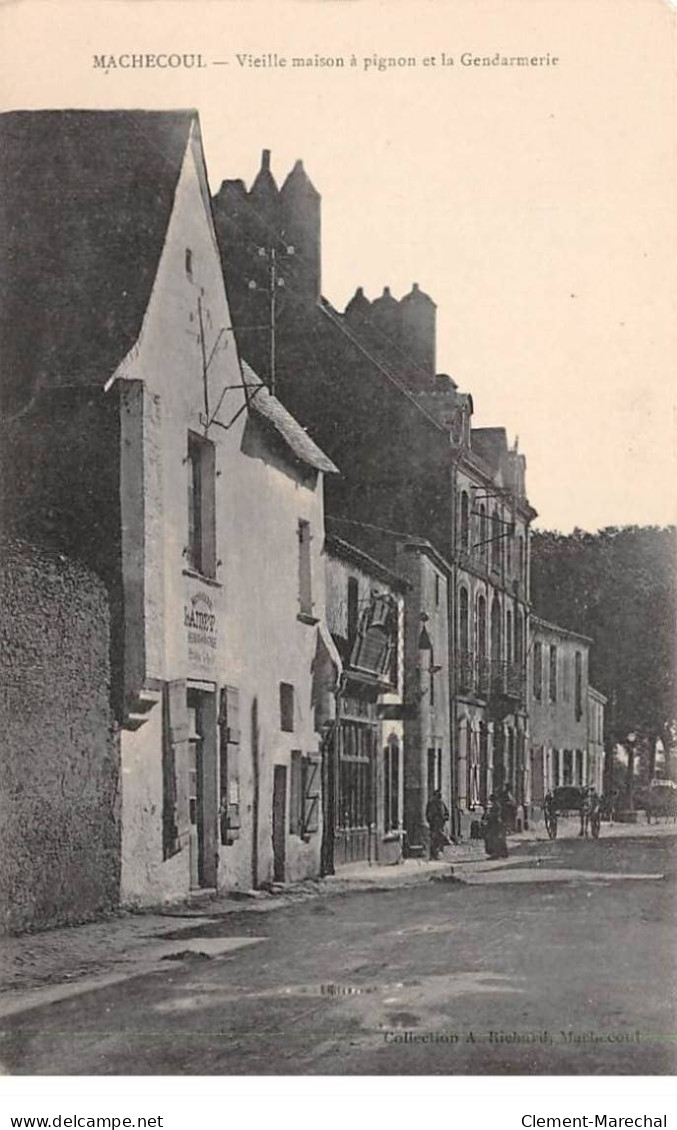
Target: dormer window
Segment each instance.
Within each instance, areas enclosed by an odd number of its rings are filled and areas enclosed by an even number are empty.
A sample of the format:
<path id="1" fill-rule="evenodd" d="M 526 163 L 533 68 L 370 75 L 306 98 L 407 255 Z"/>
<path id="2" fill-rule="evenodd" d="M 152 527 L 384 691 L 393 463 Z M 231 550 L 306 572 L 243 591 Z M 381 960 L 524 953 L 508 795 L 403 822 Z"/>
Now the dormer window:
<path id="1" fill-rule="evenodd" d="M 185 248 L 185 269 L 187 277 L 191 280 L 193 279 L 193 251 L 189 248 Z"/>

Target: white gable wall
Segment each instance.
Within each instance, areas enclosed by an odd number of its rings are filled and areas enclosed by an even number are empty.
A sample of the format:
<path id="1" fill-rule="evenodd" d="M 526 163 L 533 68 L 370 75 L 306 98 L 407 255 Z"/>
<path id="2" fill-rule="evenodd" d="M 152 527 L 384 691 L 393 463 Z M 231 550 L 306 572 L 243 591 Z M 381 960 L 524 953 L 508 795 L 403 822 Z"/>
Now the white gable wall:
<path id="1" fill-rule="evenodd" d="M 322 475 L 295 466 L 272 448 L 262 429 L 243 411 L 228 430 L 213 424 L 206 431 L 216 457 L 216 577 L 212 582 L 189 573 L 185 551 L 188 542 L 187 463 L 188 430 L 204 435 L 205 406 L 198 301 L 201 305 L 207 358 L 222 330 L 208 374 L 209 408 L 214 412 L 225 385 L 238 385 L 241 378 L 216 244 L 201 188 L 196 146 L 187 150 L 166 242 L 139 342 L 122 369 L 124 380 L 142 383 L 142 425 L 128 426 L 123 439 L 123 526 L 128 532 L 124 549 L 126 590 L 137 614 L 128 625 L 129 668 L 141 669 L 146 697 L 159 699 L 138 731 L 123 733 L 123 900 L 147 904 L 189 893 L 188 850 L 162 859 L 162 686 L 166 681 L 195 680 L 205 690 L 213 687 L 215 705 L 225 684 L 239 691 L 239 780 L 240 826 L 234 844 L 221 846 L 217 814 L 212 803 L 206 815 L 218 860 L 217 886 L 246 888 L 274 877 L 271 833 L 273 765 L 289 766 L 292 749 L 311 754 L 319 749 L 311 700 L 311 665 L 316 651 L 318 626 L 298 620 L 298 520 L 311 523 L 314 605 L 318 618 L 324 614 Z M 321 828 L 306 841 L 288 833 L 290 775 L 287 771 L 286 878 L 295 878 L 318 872 Z M 295 732 L 280 731 L 279 682 L 295 687 Z M 244 402 L 241 388 L 225 392 L 217 419 L 229 425 Z M 213 613 L 213 630 L 193 635 L 185 623 L 194 607 Z M 210 789 L 218 793 L 218 763 L 210 766 Z M 186 272 L 186 249 L 191 251 L 192 280 Z M 258 836 L 253 840 L 258 807 Z M 143 484 L 139 498 L 139 465 Z"/>

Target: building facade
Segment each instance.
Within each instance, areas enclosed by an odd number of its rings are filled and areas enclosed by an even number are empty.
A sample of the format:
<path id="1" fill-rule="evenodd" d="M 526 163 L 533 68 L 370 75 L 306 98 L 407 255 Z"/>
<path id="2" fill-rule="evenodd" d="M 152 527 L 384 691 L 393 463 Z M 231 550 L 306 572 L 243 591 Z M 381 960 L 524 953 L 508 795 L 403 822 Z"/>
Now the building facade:
<path id="1" fill-rule="evenodd" d="M 607 698 L 588 684 L 587 699 L 587 747 L 588 751 L 587 784 L 591 785 L 601 797 L 604 792 L 605 748 L 605 710 L 607 702 Z"/>
<path id="2" fill-rule="evenodd" d="M 564 785 L 582 786 L 599 783 L 599 759 L 591 760 L 589 738 L 589 685 L 588 678 L 590 639 L 532 615 L 529 664 L 530 784 L 527 800 L 536 819 L 541 815 L 545 795 L 552 788 Z"/>
<path id="3" fill-rule="evenodd" d="M 333 535 L 326 538 L 327 624 L 344 665 L 337 695 L 336 721 L 325 742 L 324 798 L 325 814 L 323 869 L 328 874 L 343 864 L 361 861 L 385 863 L 399 862 L 404 852 L 404 791 L 405 769 L 403 710 L 404 581 L 382 564 L 342 538 Z"/>

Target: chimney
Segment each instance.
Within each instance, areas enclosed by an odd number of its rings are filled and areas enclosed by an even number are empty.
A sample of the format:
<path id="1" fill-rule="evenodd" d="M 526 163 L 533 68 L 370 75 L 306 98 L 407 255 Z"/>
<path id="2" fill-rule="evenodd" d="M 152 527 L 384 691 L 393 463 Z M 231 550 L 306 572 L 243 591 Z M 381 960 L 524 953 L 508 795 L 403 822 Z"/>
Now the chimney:
<path id="1" fill-rule="evenodd" d="M 281 226 L 287 247 L 294 250 L 288 253 L 286 267 L 287 274 L 298 295 L 303 295 L 313 307 L 321 296 L 321 198 L 305 171 L 301 160 L 297 160 L 280 190 Z"/>
<path id="2" fill-rule="evenodd" d="M 261 167 L 261 171 L 270 172 L 270 167 L 271 149 L 263 149 L 262 152 Z"/>
<path id="3" fill-rule="evenodd" d="M 422 376 L 434 377 L 436 365 L 436 305 L 429 296 L 422 291 L 417 283 L 413 283 L 411 291 L 401 299 L 403 347 L 418 367 Z"/>

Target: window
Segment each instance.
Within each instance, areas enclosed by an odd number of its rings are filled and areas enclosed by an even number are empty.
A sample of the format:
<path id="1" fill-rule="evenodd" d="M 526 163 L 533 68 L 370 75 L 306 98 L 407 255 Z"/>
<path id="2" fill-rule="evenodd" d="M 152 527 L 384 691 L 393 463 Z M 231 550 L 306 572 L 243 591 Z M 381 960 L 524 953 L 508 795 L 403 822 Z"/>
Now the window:
<path id="1" fill-rule="evenodd" d="M 356 639 L 358 624 L 359 594 L 359 587 L 358 580 L 353 577 L 348 578 L 347 595 L 347 636 L 350 656 Z"/>
<path id="2" fill-rule="evenodd" d="M 358 722 L 343 721 L 340 730 L 340 770 L 336 817 L 338 828 L 365 828 L 374 822 L 374 814 L 372 782 L 372 774 L 374 738 L 372 727 Z"/>
<path id="3" fill-rule="evenodd" d="M 479 548 L 481 556 L 486 560 L 488 549 L 488 540 L 487 521 L 486 506 L 482 502 L 479 507 L 480 529 Z"/>
<path id="4" fill-rule="evenodd" d="M 213 578 L 216 572 L 215 505 L 215 448 L 210 441 L 191 432 L 188 436 L 188 454 L 187 459 L 188 481 L 188 543 L 186 553 L 189 567 L 204 576 Z"/>
<path id="5" fill-rule="evenodd" d="M 400 753 L 399 744 L 396 739 L 392 739 L 384 751 L 384 831 L 389 832 L 399 829 L 399 790 L 400 768 Z"/>
<path id="6" fill-rule="evenodd" d="M 185 248 L 185 269 L 187 277 L 192 280 L 193 276 L 193 254 L 191 248 Z"/>
<path id="7" fill-rule="evenodd" d="M 459 651 L 466 652 L 470 651 L 469 640 L 469 603 L 468 590 L 463 586 L 459 592 Z"/>
<path id="8" fill-rule="evenodd" d="M 500 530 L 498 512 L 496 508 L 494 508 L 491 521 L 491 567 L 496 570 L 500 570 L 500 543 L 499 538 Z"/>
<path id="9" fill-rule="evenodd" d="M 583 713 L 582 684 L 582 655 L 580 651 L 576 651 L 575 656 L 575 716 L 577 721 L 581 720 Z"/>
<path id="10" fill-rule="evenodd" d="M 507 610 L 506 617 L 506 659 L 510 664 L 513 660 L 513 646 L 514 642 L 513 625 L 513 618 L 511 610 Z"/>
<path id="11" fill-rule="evenodd" d="M 440 604 L 441 588 L 441 579 L 439 574 L 435 572 L 435 604 L 438 608 Z"/>
<path id="12" fill-rule="evenodd" d="M 318 757 L 303 755 L 301 751 L 293 750 L 291 757 L 290 804 L 289 833 L 304 838 L 319 830 L 320 778 L 320 761 Z"/>
<path id="13" fill-rule="evenodd" d="M 280 730 L 287 732 L 294 732 L 294 689 L 293 685 L 281 682 L 279 686 L 280 710 Z"/>
<path id="14" fill-rule="evenodd" d="M 435 791 L 442 788 L 442 748 L 428 748 L 427 753 L 427 769 L 428 799 L 430 799 Z"/>
<path id="15" fill-rule="evenodd" d="M 533 692 L 535 700 L 540 701 L 542 697 L 543 671 L 543 666 L 542 643 L 537 641 L 534 645 L 533 674 Z"/>
<path id="16" fill-rule="evenodd" d="M 518 607 L 515 612 L 514 631 L 514 662 L 521 667 L 523 663 L 524 653 L 524 645 L 523 616 L 521 611 Z"/>
<path id="17" fill-rule="evenodd" d="M 477 604 L 477 649 L 480 657 L 486 657 L 487 651 L 487 629 L 486 606 L 486 600 L 484 596 L 480 594 Z"/>
<path id="18" fill-rule="evenodd" d="M 434 652 L 431 645 L 429 653 L 430 664 L 429 671 L 429 691 L 430 705 L 433 706 L 435 702 L 435 674 L 436 670 L 434 662 Z"/>
<path id="19" fill-rule="evenodd" d="M 520 584 L 523 584 L 525 579 L 524 574 L 525 569 L 524 552 L 524 539 L 521 534 L 518 539 L 518 580 Z"/>
<path id="20" fill-rule="evenodd" d="M 557 645 L 550 645 L 549 660 L 549 697 L 551 702 L 557 701 L 558 688 L 557 685 Z"/>
<path id="21" fill-rule="evenodd" d="M 299 600 L 301 616 L 313 617 L 312 584 L 311 549 L 311 532 L 310 523 L 304 520 L 299 520 L 298 525 L 299 559 Z"/>
<path id="22" fill-rule="evenodd" d="M 465 491 L 461 493 L 460 508 L 460 547 L 463 552 L 468 552 L 469 548 L 469 533 L 470 529 L 469 518 L 469 502 L 468 495 Z"/>

